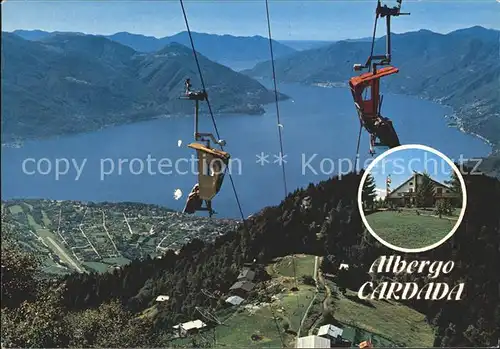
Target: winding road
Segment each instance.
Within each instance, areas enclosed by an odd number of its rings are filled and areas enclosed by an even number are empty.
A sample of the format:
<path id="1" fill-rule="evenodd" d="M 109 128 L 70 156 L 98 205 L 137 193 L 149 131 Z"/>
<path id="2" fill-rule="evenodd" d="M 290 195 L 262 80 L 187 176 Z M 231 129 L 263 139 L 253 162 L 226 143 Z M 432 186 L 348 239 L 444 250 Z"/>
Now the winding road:
<path id="1" fill-rule="evenodd" d="M 318 272 L 318 265 L 319 257 L 315 255 L 315 261 L 313 277 L 315 281 L 316 285 L 316 292 L 313 297 L 301 320 L 300 326 L 297 332 L 297 338 L 300 338 L 300 334 L 303 326 L 303 324 L 306 319 L 310 309 L 312 306 L 317 296 L 318 292 L 318 282 L 317 278 Z"/>

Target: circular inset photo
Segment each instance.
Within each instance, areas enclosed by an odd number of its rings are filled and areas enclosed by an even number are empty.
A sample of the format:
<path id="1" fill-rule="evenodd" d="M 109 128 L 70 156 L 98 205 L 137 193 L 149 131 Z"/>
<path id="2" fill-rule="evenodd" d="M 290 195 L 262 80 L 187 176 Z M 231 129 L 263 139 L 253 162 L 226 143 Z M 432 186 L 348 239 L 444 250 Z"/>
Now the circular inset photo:
<path id="1" fill-rule="evenodd" d="M 447 156 L 432 148 L 421 145 L 403 145 L 387 151 L 375 159 L 364 172 L 358 192 L 358 204 L 362 219 L 369 232 L 380 242 L 391 249 L 402 252 L 423 252 L 439 246 L 451 237 L 459 227 L 465 213 L 467 198 L 465 183 L 457 166 Z"/>

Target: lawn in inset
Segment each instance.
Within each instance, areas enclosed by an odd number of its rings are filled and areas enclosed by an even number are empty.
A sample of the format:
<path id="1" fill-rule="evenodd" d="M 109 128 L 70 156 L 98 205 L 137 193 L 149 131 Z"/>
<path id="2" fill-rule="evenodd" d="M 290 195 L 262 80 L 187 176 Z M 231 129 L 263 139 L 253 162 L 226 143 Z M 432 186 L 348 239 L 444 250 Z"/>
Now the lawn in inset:
<path id="1" fill-rule="evenodd" d="M 425 214 L 417 215 L 415 212 L 406 210 L 400 213 L 393 211 L 386 211 L 373 213 L 366 216 L 366 219 L 369 225 L 376 234 L 385 241 L 391 244 L 399 247 L 412 249 L 421 248 L 431 245 L 439 241 L 443 238 L 452 230 L 456 223 L 458 217 L 442 217 L 423 215 Z"/>

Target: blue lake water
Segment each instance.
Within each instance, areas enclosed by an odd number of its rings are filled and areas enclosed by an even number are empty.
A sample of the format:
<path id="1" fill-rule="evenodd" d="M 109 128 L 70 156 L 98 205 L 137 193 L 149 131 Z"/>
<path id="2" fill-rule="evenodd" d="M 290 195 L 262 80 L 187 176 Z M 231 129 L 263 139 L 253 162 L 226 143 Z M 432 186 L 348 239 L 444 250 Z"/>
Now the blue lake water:
<path id="1" fill-rule="evenodd" d="M 189 163 L 180 159 L 189 159 L 195 152 L 185 145 L 193 141 L 193 116 L 167 118 L 110 128 L 95 132 L 39 141 L 26 142 L 21 148 L 2 148 L 2 199 L 21 198 L 42 198 L 63 200 L 104 201 L 129 201 L 157 204 L 180 210 L 184 207 L 186 197 L 196 180 Z M 355 156 L 359 124 L 348 89 L 312 87 L 295 84 L 280 84 L 280 91 L 293 98 L 280 103 L 280 110 L 288 191 L 331 177 L 339 169 L 340 159 L 345 172 Z M 266 206 L 277 204 L 285 197 L 281 168 L 273 156 L 279 154 L 279 144 L 275 104 L 269 104 L 265 115 L 233 115 L 215 116 L 221 137 L 227 141 L 226 151 L 230 152 L 234 161 L 231 166 L 235 186 L 245 215 L 251 214 Z M 434 147 L 453 159 L 486 156 L 492 149 L 479 139 L 448 126 L 444 115 L 452 113 L 450 109 L 431 102 L 401 95 L 386 95 L 384 99 L 384 114 L 392 119 L 402 144 L 418 143 Z M 219 217 L 240 217 L 229 178 L 227 178 L 220 193 L 212 203 Z M 43 159 L 49 159 L 52 167 L 48 174 L 28 174 L 23 171 L 23 162 L 27 159 Z M 56 159 L 73 159 L 80 167 L 86 158 L 79 179 L 72 163 L 66 175 L 55 178 Z M 362 163 L 368 157 L 368 135 L 363 131 L 360 149 Z M 200 131 L 214 132 L 210 118 L 203 116 Z M 268 156 L 269 163 L 262 165 L 255 162 L 260 152 Z M 25 169 L 30 173 L 36 170 L 36 163 L 28 162 Z M 173 199 L 176 188 L 185 193 L 180 200 Z M 164 163 L 163 174 L 159 173 L 158 163 L 162 158 Z M 47 161 L 41 163 L 41 171 L 47 171 Z M 302 167 L 311 157 L 310 167 Z M 60 168 L 64 171 L 64 163 L 60 160 Z M 179 148 L 178 139 L 184 143 Z M 110 174 L 103 176 L 103 170 Z M 141 162 L 144 167 L 140 174 Z"/>

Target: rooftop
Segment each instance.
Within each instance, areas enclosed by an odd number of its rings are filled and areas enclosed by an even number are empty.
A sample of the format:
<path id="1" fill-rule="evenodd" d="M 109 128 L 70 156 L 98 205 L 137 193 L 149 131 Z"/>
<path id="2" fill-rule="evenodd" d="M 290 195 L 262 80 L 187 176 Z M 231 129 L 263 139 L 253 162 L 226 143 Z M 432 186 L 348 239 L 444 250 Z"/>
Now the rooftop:
<path id="1" fill-rule="evenodd" d="M 390 198 L 395 196 L 395 193 L 399 191 L 406 184 L 416 179 L 416 177 L 421 177 L 425 176 L 423 174 L 418 172 L 414 172 L 408 179 L 404 181 L 396 187 L 390 190 L 392 191 L 386 196 Z M 449 190 L 452 189 L 447 185 L 437 181 L 431 177 L 430 179 L 434 184 L 437 187 L 445 188 Z"/>
<path id="2" fill-rule="evenodd" d="M 238 296 L 231 296 L 226 299 L 226 302 L 234 305 L 238 305 L 242 303 L 244 300 L 244 299 Z"/>
<path id="3" fill-rule="evenodd" d="M 246 268 L 242 270 L 238 276 L 238 280 L 243 279 L 247 279 L 245 280 L 252 281 L 255 277 L 256 273 L 253 271 L 247 268 Z"/>
<path id="4" fill-rule="evenodd" d="M 248 292 L 252 290 L 255 286 L 255 284 L 249 281 L 237 281 L 236 283 L 231 286 L 230 290 L 243 289 L 243 290 Z"/>
<path id="5" fill-rule="evenodd" d="M 179 324 L 175 326 L 173 326 L 173 328 L 177 329 L 180 327 L 185 330 L 187 331 L 196 328 L 201 328 L 206 327 L 206 324 L 200 320 L 198 319 L 196 320 L 184 323 Z"/>
<path id="6" fill-rule="evenodd" d="M 319 336 L 323 336 L 327 335 L 332 337 L 335 338 L 342 336 L 343 330 L 344 329 L 342 329 L 330 324 L 328 324 L 320 327 L 317 334 Z"/>
<path id="7" fill-rule="evenodd" d="M 158 297 L 157 295 L 156 301 L 159 302 L 163 302 L 169 300 L 169 296 L 165 295 L 159 295 Z"/>

